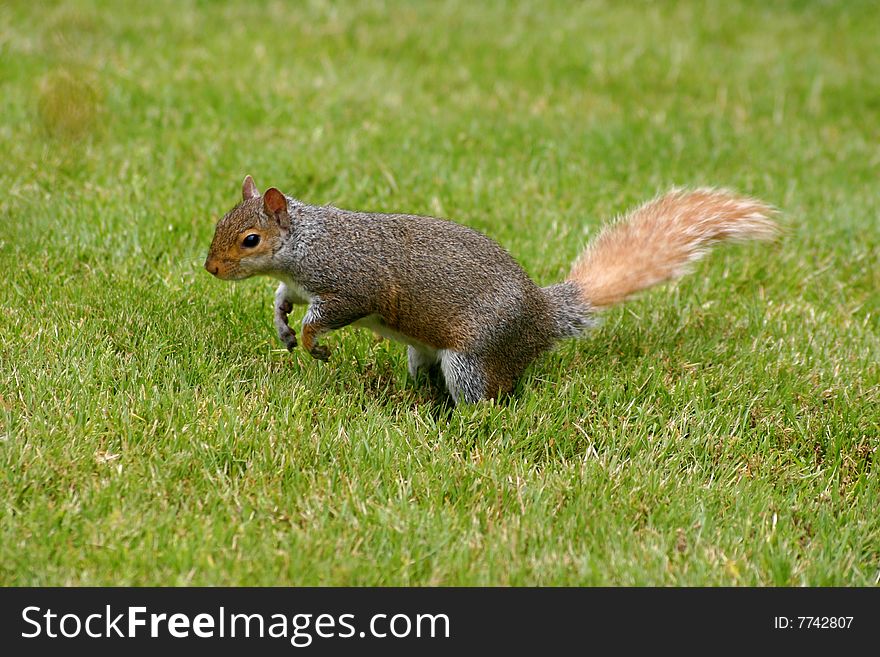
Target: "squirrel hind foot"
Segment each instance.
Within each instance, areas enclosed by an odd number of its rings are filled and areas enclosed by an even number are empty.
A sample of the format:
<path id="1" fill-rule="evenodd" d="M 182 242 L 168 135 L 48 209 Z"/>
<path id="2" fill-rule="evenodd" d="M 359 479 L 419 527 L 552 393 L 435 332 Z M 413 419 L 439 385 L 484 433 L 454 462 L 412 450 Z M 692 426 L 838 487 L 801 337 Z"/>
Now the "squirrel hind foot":
<path id="1" fill-rule="evenodd" d="M 324 345 L 314 345 L 309 352 L 314 359 L 326 362 L 329 360 L 331 354 L 331 350 L 328 346 Z"/>
<path id="2" fill-rule="evenodd" d="M 441 350 L 440 355 L 441 369 L 449 392 L 456 405 L 463 402 L 468 403 L 476 403 L 487 397 L 487 386 L 485 366 L 476 355 L 446 350 Z"/>
<path id="3" fill-rule="evenodd" d="M 517 378 L 502 368 L 494 367 L 491 359 L 479 354 L 441 350 L 439 354 L 440 366 L 448 391 L 456 405 L 463 403 L 476 403 L 483 400 L 494 399 L 512 392 Z"/>

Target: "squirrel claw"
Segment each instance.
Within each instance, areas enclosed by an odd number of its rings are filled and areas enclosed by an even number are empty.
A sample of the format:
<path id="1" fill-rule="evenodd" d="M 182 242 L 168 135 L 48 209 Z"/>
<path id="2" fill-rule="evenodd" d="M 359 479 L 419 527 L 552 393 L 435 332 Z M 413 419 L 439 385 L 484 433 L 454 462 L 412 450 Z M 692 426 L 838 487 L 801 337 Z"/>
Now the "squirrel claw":
<path id="1" fill-rule="evenodd" d="M 316 345 L 311 349 L 310 354 L 313 358 L 326 362 L 329 358 L 331 351 L 327 346 L 323 345 Z"/>

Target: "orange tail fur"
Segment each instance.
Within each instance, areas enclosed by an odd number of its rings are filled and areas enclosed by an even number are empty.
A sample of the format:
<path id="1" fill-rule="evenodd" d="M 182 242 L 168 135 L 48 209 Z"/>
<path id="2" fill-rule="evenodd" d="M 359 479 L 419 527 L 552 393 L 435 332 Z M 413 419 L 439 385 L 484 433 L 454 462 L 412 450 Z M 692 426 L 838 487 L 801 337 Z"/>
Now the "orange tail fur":
<path id="1" fill-rule="evenodd" d="M 743 241 L 751 239 L 769 239 L 777 234 L 777 226 L 770 218 L 776 213 L 773 208 L 755 199 L 738 196 L 726 190 L 700 189 L 690 191 L 677 189 L 644 204 L 605 228 L 576 261 L 568 278 L 577 286 L 584 302 L 597 309 L 607 308 L 623 301 L 642 290 L 686 274 L 690 264 L 701 258 L 714 243 L 722 241 Z"/>

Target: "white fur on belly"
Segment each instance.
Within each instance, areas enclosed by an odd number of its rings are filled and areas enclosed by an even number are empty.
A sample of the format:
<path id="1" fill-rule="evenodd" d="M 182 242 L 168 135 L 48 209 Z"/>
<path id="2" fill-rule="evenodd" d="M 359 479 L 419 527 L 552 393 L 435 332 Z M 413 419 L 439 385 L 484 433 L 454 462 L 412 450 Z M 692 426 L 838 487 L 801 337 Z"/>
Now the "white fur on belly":
<path id="1" fill-rule="evenodd" d="M 358 327 L 367 328 L 383 337 L 412 346 L 425 353 L 432 353 L 437 350 L 417 340 L 395 330 L 388 326 L 380 315 L 373 314 L 356 321 L 352 325 Z"/>

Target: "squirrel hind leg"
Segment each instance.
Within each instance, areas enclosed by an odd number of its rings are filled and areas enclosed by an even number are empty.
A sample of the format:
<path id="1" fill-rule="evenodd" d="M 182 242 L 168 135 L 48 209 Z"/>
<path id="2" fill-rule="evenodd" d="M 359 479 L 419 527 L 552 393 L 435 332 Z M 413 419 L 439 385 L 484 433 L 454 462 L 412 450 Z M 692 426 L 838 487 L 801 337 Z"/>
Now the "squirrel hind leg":
<path id="1" fill-rule="evenodd" d="M 443 373 L 447 388 L 455 404 L 463 403 L 476 403 L 486 397 L 487 385 L 485 369 L 480 359 L 470 354 L 444 350 L 440 354 L 441 369 Z"/>
<path id="2" fill-rule="evenodd" d="M 446 384 L 447 389 L 456 405 L 463 403 L 476 403 L 485 399 L 495 398 L 512 391 L 515 381 L 512 377 L 504 375 L 492 368 L 489 360 L 478 354 L 444 350 L 439 352 L 441 368 Z"/>
<path id="3" fill-rule="evenodd" d="M 437 351 L 432 349 L 421 349 L 409 344 L 407 351 L 408 370 L 411 377 L 415 380 L 420 373 L 428 371 L 440 360 Z"/>

